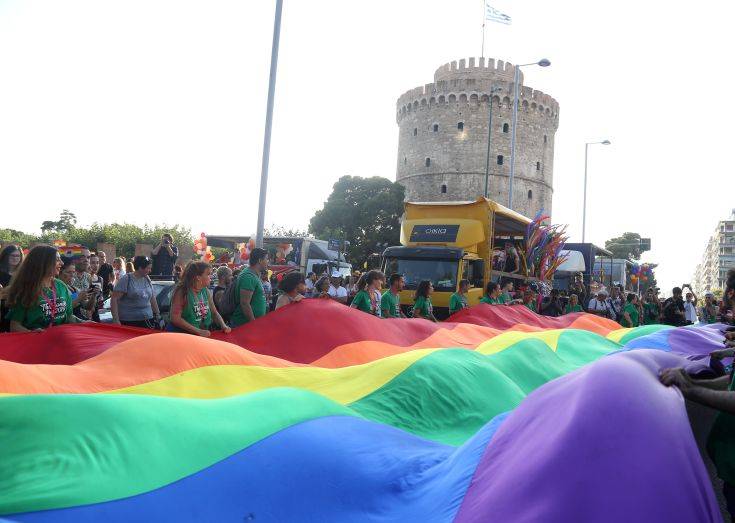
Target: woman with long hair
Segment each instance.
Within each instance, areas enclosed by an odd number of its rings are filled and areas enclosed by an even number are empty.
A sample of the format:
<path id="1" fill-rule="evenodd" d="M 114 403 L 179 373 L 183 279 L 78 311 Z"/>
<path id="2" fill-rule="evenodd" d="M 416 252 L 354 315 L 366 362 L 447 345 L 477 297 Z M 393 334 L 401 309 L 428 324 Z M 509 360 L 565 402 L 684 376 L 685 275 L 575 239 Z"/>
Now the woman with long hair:
<path id="1" fill-rule="evenodd" d="M 55 325 L 80 322 L 73 314 L 72 298 L 65 283 L 57 279 L 62 263 L 60 255 L 54 247 L 47 245 L 40 245 L 33 248 L 15 273 L 9 288 L 6 289 L 5 296 L 9 309 L 10 330 L 16 332 L 40 331 Z"/>
<path id="2" fill-rule="evenodd" d="M 19 267 L 23 259 L 23 253 L 20 247 L 16 245 L 7 245 L 0 253 L 0 289 L 8 286 L 13 276 Z M 8 310 L 3 299 L 0 290 L 0 332 L 7 332 L 9 329 Z"/>
<path id="3" fill-rule="evenodd" d="M 306 289 L 305 279 L 303 274 L 299 272 L 292 272 L 285 275 L 279 284 L 279 291 L 281 291 L 275 306 L 275 310 L 291 303 L 295 303 L 304 299 L 304 293 Z"/>
<path id="4" fill-rule="evenodd" d="M 225 333 L 231 333 L 230 327 L 225 323 L 214 304 L 212 296 L 208 289 L 211 279 L 211 266 L 205 262 L 199 261 L 189 263 L 185 268 L 181 277 L 177 284 L 173 294 L 171 306 L 171 318 L 166 330 L 170 332 L 179 332 L 192 334 L 205 337 L 211 337 L 210 329 L 214 319 Z"/>
<path id="5" fill-rule="evenodd" d="M 133 273 L 135 270 L 134 263 L 131 261 L 125 261 L 125 272 L 123 273 L 128 274 Z"/>
<path id="6" fill-rule="evenodd" d="M 0 288 L 8 286 L 13 275 L 20 266 L 23 260 L 23 253 L 21 248 L 16 245 L 8 245 L 0 251 Z"/>
<path id="7" fill-rule="evenodd" d="M 381 295 L 380 291 L 385 281 L 385 276 L 381 271 L 375 270 L 371 270 L 361 276 L 356 285 L 357 291 L 351 304 L 351 307 L 376 316 L 381 317 Z"/>
<path id="8" fill-rule="evenodd" d="M 124 275 L 127 273 L 125 268 L 126 262 L 124 257 L 118 257 L 114 259 L 112 264 L 113 268 L 113 285 Z"/>
<path id="9" fill-rule="evenodd" d="M 129 326 L 153 329 L 159 328 L 160 322 L 160 315 L 155 291 L 149 276 L 152 268 L 152 262 L 147 256 L 136 256 L 133 261 L 133 270 L 128 272 L 118 280 L 114 287 L 111 298 L 111 311 L 114 323 Z"/>
<path id="10" fill-rule="evenodd" d="M 418 284 L 415 295 L 413 313 L 414 318 L 422 318 L 430 321 L 437 322 L 436 318 L 433 314 L 433 306 L 430 297 L 434 290 L 432 282 L 429 280 L 423 280 Z"/>

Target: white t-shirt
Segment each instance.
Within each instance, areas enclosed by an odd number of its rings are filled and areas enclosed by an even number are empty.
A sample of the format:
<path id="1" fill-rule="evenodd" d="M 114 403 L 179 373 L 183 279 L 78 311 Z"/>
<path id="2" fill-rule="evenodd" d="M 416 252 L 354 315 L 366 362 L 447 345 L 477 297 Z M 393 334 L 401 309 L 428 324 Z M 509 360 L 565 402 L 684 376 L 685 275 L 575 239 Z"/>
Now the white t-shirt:
<path id="1" fill-rule="evenodd" d="M 603 301 L 601 301 L 596 298 L 592 298 L 589 303 L 588 310 L 599 311 L 607 311 L 612 319 L 615 320 L 616 317 L 613 305 L 609 298 Z"/>
<path id="2" fill-rule="evenodd" d="M 314 287 L 314 282 L 310 279 L 306 279 L 305 283 L 307 291 L 311 291 Z"/>
<path id="3" fill-rule="evenodd" d="M 685 319 L 691 323 L 695 323 L 698 321 L 696 309 L 695 305 L 691 302 L 684 302 Z"/>
<path id="4" fill-rule="evenodd" d="M 328 291 L 329 296 L 337 298 L 344 298 L 348 297 L 348 293 L 346 289 L 345 288 L 341 286 L 337 288 L 330 284 Z"/>

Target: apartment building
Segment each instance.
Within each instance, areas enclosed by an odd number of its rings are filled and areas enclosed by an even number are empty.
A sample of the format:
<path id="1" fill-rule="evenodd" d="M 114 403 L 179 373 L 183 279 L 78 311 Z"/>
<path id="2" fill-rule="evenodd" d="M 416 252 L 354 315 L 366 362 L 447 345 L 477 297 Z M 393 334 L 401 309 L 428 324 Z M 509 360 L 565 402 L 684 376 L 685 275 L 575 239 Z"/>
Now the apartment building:
<path id="1" fill-rule="evenodd" d="M 708 241 L 701 261 L 697 266 L 692 284 L 697 294 L 701 295 L 708 291 L 713 291 L 719 289 L 724 289 L 726 276 L 729 269 L 735 267 L 735 209 L 733 209 L 729 218 L 719 222 L 713 234 Z"/>

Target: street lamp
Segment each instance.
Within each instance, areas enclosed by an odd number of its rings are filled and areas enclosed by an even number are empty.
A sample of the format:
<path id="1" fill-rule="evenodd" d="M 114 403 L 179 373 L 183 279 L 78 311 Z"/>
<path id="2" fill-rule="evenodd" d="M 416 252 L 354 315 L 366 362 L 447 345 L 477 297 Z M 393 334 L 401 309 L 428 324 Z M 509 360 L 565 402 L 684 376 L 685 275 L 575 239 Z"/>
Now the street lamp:
<path id="1" fill-rule="evenodd" d="M 491 147 L 492 116 L 492 106 L 493 102 L 492 99 L 494 94 L 503 90 L 498 86 L 491 86 L 489 97 L 489 116 L 488 129 L 487 152 L 486 160 L 485 179 L 485 184 L 484 197 L 488 199 L 489 183 L 489 167 Z"/>
<path id="2" fill-rule="evenodd" d="M 282 8 L 283 0 L 276 0 L 270 69 L 268 96 L 267 101 L 262 163 L 257 223 L 256 236 L 256 247 L 262 247 L 263 243 L 264 225 L 270 150 L 273 111 L 279 46 Z"/>
<path id="3" fill-rule="evenodd" d="M 607 139 L 602 141 L 596 142 L 591 142 L 585 143 L 585 158 L 584 181 L 583 210 L 582 237 L 582 243 L 586 242 L 585 241 L 586 221 L 586 211 L 587 191 L 588 153 L 588 149 L 589 145 L 594 145 L 598 144 L 603 145 L 609 145 L 612 143 Z"/>
<path id="4" fill-rule="evenodd" d="M 514 98 L 512 120 L 511 149 L 511 159 L 509 185 L 509 202 L 508 206 L 512 211 L 513 207 L 512 201 L 513 191 L 513 186 L 515 171 L 515 148 L 516 134 L 517 116 L 519 96 L 520 68 L 526 66 L 537 65 L 541 67 L 547 67 L 551 65 L 551 62 L 545 58 L 536 62 L 524 64 L 516 65 L 514 69 Z"/>

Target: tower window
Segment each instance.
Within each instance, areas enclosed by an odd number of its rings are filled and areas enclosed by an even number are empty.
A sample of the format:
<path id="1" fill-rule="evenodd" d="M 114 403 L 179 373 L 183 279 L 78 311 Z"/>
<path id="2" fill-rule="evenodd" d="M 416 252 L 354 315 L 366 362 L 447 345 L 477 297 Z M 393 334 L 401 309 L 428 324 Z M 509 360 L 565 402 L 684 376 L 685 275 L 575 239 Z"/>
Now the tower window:
<path id="1" fill-rule="evenodd" d="M 539 171 L 541 170 L 541 164 L 540 162 L 536 162 L 536 170 Z"/>
<path id="2" fill-rule="evenodd" d="M 457 127 L 457 128 L 459 131 L 463 131 L 464 129 L 464 123 L 462 122 L 458 122 Z"/>
<path id="3" fill-rule="evenodd" d="M 439 131 L 439 126 L 438 124 L 434 124 L 433 127 L 433 132 L 435 132 L 435 133 Z"/>
<path id="4" fill-rule="evenodd" d="M 533 195 L 532 192 L 532 190 L 528 190 L 527 196 L 529 200 L 531 200 Z"/>
<path id="5" fill-rule="evenodd" d="M 544 145 L 545 144 L 547 143 L 547 135 L 544 135 L 543 138 Z"/>
<path id="6" fill-rule="evenodd" d="M 407 163 L 407 157 L 404 156 L 404 165 L 408 164 Z"/>
<path id="7" fill-rule="evenodd" d="M 509 125 L 508 123 L 504 123 L 503 126 L 502 131 L 503 129 L 503 133 L 508 133 L 509 131 Z"/>
<path id="8" fill-rule="evenodd" d="M 498 155 L 497 158 L 497 165 L 503 165 L 504 158 L 503 155 Z"/>
<path id="9" fill-rule="evenodd" d="M 417 128 L 414 128 L 413 131 L 413 136 L 417 136 Z"/>
<path id="10" fill-rule="evenodd" d="M 441 187 L 441 192 L 442 194 L 446 194 L 447 192 L 447 186 L 446 184 L 442 184 Z"/>
<path id="11" fill-rule="evenodd" d="M 430 167 L 431 163 L 430 157 L 429 159 L 428 156 L 425 160 L 425 165 L 426 167 Z"/>

